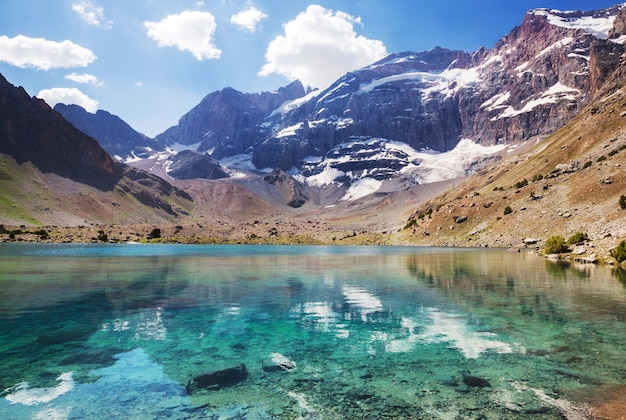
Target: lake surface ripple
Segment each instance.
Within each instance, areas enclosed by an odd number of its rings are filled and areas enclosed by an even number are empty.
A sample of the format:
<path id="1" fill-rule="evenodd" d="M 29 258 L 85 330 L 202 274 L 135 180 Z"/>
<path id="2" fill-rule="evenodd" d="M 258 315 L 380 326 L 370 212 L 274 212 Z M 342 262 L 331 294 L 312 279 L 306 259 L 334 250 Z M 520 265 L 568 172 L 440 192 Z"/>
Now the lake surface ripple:
<path id="1" fill-rule="evenodd" d="M 2 419 L 157 418 L 247 419 L 424 418 L 447 419 L 592 418 L 593 408 L 610 403 L 605 396 L 626 392 L 626 275 L 606 267 L 555 264 L 524 252 L 515 254 L 503 250 L 394 247 L 374 247 L 6 244 L 0 246 L 0 413 Z"/>

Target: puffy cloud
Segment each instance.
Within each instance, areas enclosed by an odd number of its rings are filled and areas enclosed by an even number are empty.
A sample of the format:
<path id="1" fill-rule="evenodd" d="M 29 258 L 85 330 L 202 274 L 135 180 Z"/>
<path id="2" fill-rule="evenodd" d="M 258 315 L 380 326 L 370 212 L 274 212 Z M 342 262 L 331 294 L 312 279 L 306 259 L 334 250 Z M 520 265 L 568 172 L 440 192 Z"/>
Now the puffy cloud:
<path id="1" fill-rule="evenodd" d="M 114 21 L 105 21 L 105 15 L 103 7 L 95 6 L 93 3 L 86 1 L 80 3 L 74 4 L 72 6 L 73 11 L 77 13 L 81 19 L 91 25 L 98 26 L 104 25 L 108 28 L 112 27 Z"/>
<path id="2" fill-rule="evenodd" d="M 361 24 L 360 19 L 340 11 L 334 12 L 317 5 L 311 5 L 294 19 L 284 24 L 284 35 L 280 35 L 270 42 L 265 55 L 266 63 L 259 72 L 260 75 L 281 74 L 292 80 L 298 79 L 306 85 L 323 88 L 329 85 L 339 77 L 347 72 L 375 62 L 388 54 L 383 42 L 356 35 L 353 24 Z"/>
<path id="3" fill-rule="evenodd" d="M 160 47 L 169 46 L 174 46 L 182 51 L 186 50 L 192 53 L 197 60 L 220 58 L 221 52 L 213 43 L 213 37 L 216 27 L 216 22 L 214 16 L 208 12 L 192 11 L 184 11 L 183 13 L 171 15 L 158 22 L 144 22 L 144 26 L 148 29 L 147 35 L 156 41 Z"/>
<path id="4" fill-rule="evenodd" d="M 268 17 L 268 15 L 253 7 L 251 7 L 248 9 L 240 12 L 232 16 L 230 20 L 233 24 L 237 25 L 241 29 L 246 29 L 253 33 L 256 31 L 257 25 L 261 20 Z"/>
<path id="5" fill-rule="evenodd" d="M 65 76 L 66 79 L 71 80 L 77 83 L 85 84 L 89 84 L 98 86 L 102 86 L 103 82 L 99 80 L 96 76 L 89 74 L 85 73 L 81 74 L 75 73 L 70 74 Z"/>
<path id="6" fill-rule="evenodd" d="M 57 103 L 70 104 L 75 104 L 80 106 L 90 113 L 94 113 L 97 111 L 99 102 L 90 98 L 80 90 L 75 88 L 53 88 L 51 89 L 42 89 L 36 96 L 46 101 L 49 106 L 54 107 Z"/>
<path id="7" fill-rule="evenodd" d="M 32 38 L 21 35 L 11 38 L 4 36 L 0 36 L 0 61 L 2 61 L 21 68 L 34 67 L 38 69 L 47 70 L 54 68 L 62 68 L 83 67 L 94 61 L 97 57 L 93 52 L 68 40 L 61 42 L 50 41 L 42 38 Z"/>

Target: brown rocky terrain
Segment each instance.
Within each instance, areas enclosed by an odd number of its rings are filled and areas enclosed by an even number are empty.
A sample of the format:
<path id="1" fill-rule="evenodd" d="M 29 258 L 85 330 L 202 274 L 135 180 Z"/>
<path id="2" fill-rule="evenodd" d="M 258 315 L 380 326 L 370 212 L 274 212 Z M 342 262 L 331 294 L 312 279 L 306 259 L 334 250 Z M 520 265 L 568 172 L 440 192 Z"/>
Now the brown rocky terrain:
<path id="1" fill-rule="evenodd" d="M 578 232 L 586 233 L 591 240 L 575 250 L 581 259 L 602 259 L 608 256 L 608 251 L 626 238 L 626 212 L 619 204 L 620 196 L 626 194 L 626 93 L 624 89 L 624 66 L 612 74 L 596 99 L 568 124 L 545 140 L 524 144 L 518 150 L 511 150 L 498 162 L 483 169 L 450 191 L 423 204 L 411 217 L 401 237 L 411 244 L 431 245 L 526 247 L 542 247 L 548 237 L 559 235 L 567 238 Z"/>

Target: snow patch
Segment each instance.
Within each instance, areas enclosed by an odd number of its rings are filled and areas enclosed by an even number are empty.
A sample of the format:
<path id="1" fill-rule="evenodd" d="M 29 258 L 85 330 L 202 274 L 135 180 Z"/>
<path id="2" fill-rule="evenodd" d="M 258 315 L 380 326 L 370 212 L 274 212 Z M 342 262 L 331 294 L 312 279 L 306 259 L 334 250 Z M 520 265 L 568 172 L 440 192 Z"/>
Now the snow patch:
<path id="1" fill-rule="evenodd" d="M 564 46 L 569 44 L 574 41 L 574 38 L 570 37 L 566 37 L 545 48 L 536 55 L 535 58 L 539 58 L 548 53 L 554 49 L 556 49 L 564 47 Z"/>
<path id="2" fill-rule="evenodd" d="M 614 16 L 595 17 L 591 16 L 573 17 L 567 15 L 575 12 L 561 12 L 556 10 L 538 9 L 533 11 L 534 15 L 547 17 L 549 23 L 553 25 L 570 29 L 581 29 L 590 34 L 598 38 L 607 39 L 609 31 L 612 27 L 616 17 Z M 559 17 L 557 14 L 563 15 Z"/>
<path id="3" fill-rule="evenodd" d="M 299 130 L 303 127 L 303 123 L 301 122 L 294 125 L 285 128 L 280 131 L 274 135 L 275 138 L 279 138 L 290 137 L 295 136 L 298 130 Z"/>
<path id="4" fill-rule="evenodd" d="M 342 199 L 346 201 L 353 201 L 373 193 L 377 191 L 381 186 L 383 182 L 370 177 L 366 177 L 358 180 L 351 185 L 346 193 Z"/>
<path id="5" fill-rule="evenodd" d="M 517 110 L 510 106 L 508 106 L 504 112 L 490 120 L 494 121 L 499 119 L 512 117 L 529 112 L 540 105 L 557 103 L 557 102 L 566 100 L 571 101 L 576 101 L 581 92 L 577 89 L 568 87 L 558 82 L 541 95 L 541 97 L 528 101 L 521 109 Z"/>
<path id="6" fill-rule="evenodd" d="M 306 178 L 307 183 L 312 186 L 319 187 L 325 186 L 333 183 L 335 179 L 346 174 L 342 171 L 338 170 L 327 165 L 321 173 L 311 176 Z"/>

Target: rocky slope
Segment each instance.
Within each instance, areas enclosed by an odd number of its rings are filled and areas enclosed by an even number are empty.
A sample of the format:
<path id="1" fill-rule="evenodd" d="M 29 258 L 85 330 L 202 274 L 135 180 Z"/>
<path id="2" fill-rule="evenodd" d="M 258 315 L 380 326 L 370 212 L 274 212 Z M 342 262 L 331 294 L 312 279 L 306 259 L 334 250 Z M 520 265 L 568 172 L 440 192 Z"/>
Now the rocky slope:
<path id="1" fill-rule="evenodd" d="M 192 207 L 191 197 L 158 177 L 120 163 L 111 158 L 97 142 L 77 129 L 41 100 L 29 96 L 24 89 L 14 87 L 0 75 L 0 223 L 17 224 L 24 222 L 31 224 L 79 224 L 87 221 L 112 222 L 127 222 L 139 220 L 171 221 L 182 215 L 187 214 Z"/>
<path id="2" fill-rule="evenodd" d="M 543 141 L 510 152 L 508 157 L 495 164 L 483 169 L 450 191 L 424 203 L 410 217 L 399 237 L 411 244 L 523 247 L 542 248 L 550 236 L 563 236 L 566 240 L 578 232 L 586 233 L 591 240 L 579 246 L 572 246 L 573 257 L 586 261 L 607 259 L 610 250 L 626 237 L 626 211 L 620 205 L 620 197 L 626 194 L 626 95 L 626 65 L 622 54 L 620 64 L 606 76 L 605 82 L 598 90 L 594 100 L 568 124 Z"/>
<path id="3" fill-rule="evenodd" d="M 88 112 L 83 108 L 77 105 L 56 104 L 54 109 L 73 125 L 87 135 L 97 140 L 102 147 L 111 155 L 120 160 L 129 160 L 148 157 L 156 151 L 163 150 L 162 145 L 150 138 L 138 132 L 117 116 L 103 110 L 99 110 L 94 114 Z"/>

